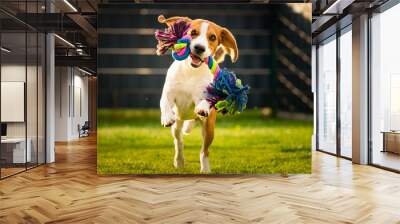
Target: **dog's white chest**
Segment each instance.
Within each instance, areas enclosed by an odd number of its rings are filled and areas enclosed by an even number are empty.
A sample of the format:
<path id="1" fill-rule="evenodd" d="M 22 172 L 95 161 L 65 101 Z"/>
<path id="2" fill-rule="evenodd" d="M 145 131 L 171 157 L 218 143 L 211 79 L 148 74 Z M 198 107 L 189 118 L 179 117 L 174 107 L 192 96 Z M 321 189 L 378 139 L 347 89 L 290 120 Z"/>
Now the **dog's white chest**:
<path id="1" fill-rule="evenodd" d="M 200 100 L 204 99 L 205 95 L 206 88 L 212 81 L 213 77 L 207 65 L 203 64 L 198 68 L 194 68 L 189 65 L 187 61 L 174 61 L 170 67 L 166 79 L 165 87 L 169 89 L 175 100 L 176 111 L 178 116 L 182 119 L 192 119 L 196 116 L 193 111 L 194 107 Z"/>

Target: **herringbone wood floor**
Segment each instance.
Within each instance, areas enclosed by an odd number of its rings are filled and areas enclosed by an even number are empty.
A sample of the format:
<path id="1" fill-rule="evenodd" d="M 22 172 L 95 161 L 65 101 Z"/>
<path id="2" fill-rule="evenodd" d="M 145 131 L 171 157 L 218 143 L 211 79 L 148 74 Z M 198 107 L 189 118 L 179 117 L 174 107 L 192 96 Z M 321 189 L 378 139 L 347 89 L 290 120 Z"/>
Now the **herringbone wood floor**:
<path id="1" fill-rule="evenodd" d="M 0 181 L 0 223 L 177 223 L 386 223 L 400 223 L 400 175 L 367 166 L 352 165 L 349 161 L 320 153 L 313 153 L 313 175 L 293 175 L 285 178 L 278 175 L 266 176 L 244 177 L 136 177 L 129 176 L 100 177 L 96 175 L 96 155 L 95 138 L 91 137 L 81 141 L 57 145 L 57 163 L 40 167 L 10 178 Z"/>

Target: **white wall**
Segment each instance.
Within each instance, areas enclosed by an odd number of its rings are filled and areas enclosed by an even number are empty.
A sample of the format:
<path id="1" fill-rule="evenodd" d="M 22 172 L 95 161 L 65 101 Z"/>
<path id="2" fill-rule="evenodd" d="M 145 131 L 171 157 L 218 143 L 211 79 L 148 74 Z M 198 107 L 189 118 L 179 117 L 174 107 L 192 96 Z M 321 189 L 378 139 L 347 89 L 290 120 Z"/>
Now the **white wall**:
<path id="1" fill-rule="evenodd" d="M 66 67 L 56 67 L 55 70 L 55 141 L 68 141 L 68 132 L 69 127 L 68 123 L 69 111 L 69 96 L 68 96 L 70 81 L 69 69 Z"/>
<path id="2" fill-rule="evenodd" d="M 78 125 L 83 125 L 85 121 L 88 121 L 88 77 L 77 69 L 72 67 L 56 67 L 55 110 L 55 122 L 56 124 L 55 141 L 68 141 L 79 138 Z"/>
<path id="3" fill-rule="evenodd" d="M 7 82 L 1 81 L 1 108 L 6 108 L 3 110 L 1 110 L 1 122 L 25 122 L 24 116 L 25 100 L 25 82 Z M 36 104 L 35 107 L 36 109 Z"/>
<path id="4" fill-rule="evenodd" d="M 7 65 L 2 65 L 1 68 L 1 81 L 4 82 L 18 81 L 19 82 L 25 82 L 26 68 L 24 63 L 24 65 L 12 64 L 14 65 L 11 64 Z M 23 122 L 10 122 L 12 123 L 7 122 L 7 133 L 8 137 L 25 137 L 25 123 Z M 28 70 L 32 70 L 33 68 L 28 66 Z M 6 108 L 1 108 L 1 110 L 6 110 Z"/>
<path id="5" fill-rule="evenodd" d="M 1 75 L 2 81 L 20 81 L 25 82 L 25 73 L 26 75 L 25 68 L 25 64 L 23 65 L 2 65 L 1 68 Z M 28 71 L 30 69 L 32 69 L 32 67 L 28 67 Z"/>
<path id="6" fill-rule="evenodd" d="M 75 137 L 78 137 L 79 133 L 78 132 L 78 127 L 77 129 L 78 124 L 83 125 L 85 121 L 88 121 L 88 77 L 86 76 L 82 76 L 82 73 L 75 69 L 74 72 L 75 73 L 74 78 L 73 87 L 74 85 L 73 97 L 74 101 L 73 103 L 74 107 L 72 109 L 72 114 L 71 127 L 72 125 L 71 135 Z"/>

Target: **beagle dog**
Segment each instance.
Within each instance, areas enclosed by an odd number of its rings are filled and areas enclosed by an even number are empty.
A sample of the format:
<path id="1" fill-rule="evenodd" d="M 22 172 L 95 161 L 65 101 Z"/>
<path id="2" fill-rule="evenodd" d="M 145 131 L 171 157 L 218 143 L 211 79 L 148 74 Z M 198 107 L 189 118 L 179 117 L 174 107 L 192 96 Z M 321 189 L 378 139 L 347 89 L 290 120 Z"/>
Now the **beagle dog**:
<path id="1" fill-rule="evenodd" d="M 216 121 L 216 110 L 210 106 L 205 97 L 206 88 L 213 80 L 213 76 L 208 67 L 204 62 L 204 59 L 211 55 L 218 64 L 223 61 L 226 53 L 230 56 L 232 62 L 236 62 L 238 58 L 238 48 L 235 38 L 229 30 L 210 21 L 201 19 L 191 19 L 187 17 L 174 17 L 166 18 L 161 14 L 157 20 L 163 24 L 170 26 L 178 20 L 183 20 L 191 24 L 190 30 L 188 31 L 192 38 L 190 45 L 191 54 L 187 59 L 180 61 L 175 60 L 168 69 L 164 85 L 160 102 L 161 114 L 161 124 L 165 127 L 171 126 L 171 130 L 175 146 L 174 167 L 179 168 L 184 166 L 183 145 L 183 134 L 188 134 L 195 121 L 199 120 L 202 125 L 202 130 L 203 142 L 200 153 L 200 172 L 210 172 L 209 158 L 209 149 L 214 137 L 214 129 Z"/>

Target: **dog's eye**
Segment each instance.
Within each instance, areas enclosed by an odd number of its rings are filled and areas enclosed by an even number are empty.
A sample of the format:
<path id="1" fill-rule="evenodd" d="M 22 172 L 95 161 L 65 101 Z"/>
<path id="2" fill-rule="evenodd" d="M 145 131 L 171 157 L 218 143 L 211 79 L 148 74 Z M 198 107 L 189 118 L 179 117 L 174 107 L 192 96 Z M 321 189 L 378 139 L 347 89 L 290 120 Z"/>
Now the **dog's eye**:
<path id="1" fill-rule="evenodd" d="M 191 31 L 190 35 L 194 36 L 197 35 L 197 31 L 195 30 L 191 30 Z"/>
<path id="2" fill-rule="evenodd" d="M 213 34 L 209 36 L 210 41 L 215 41 L 216 40 L 216 36 Z"/>

